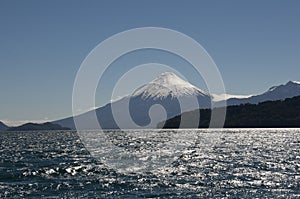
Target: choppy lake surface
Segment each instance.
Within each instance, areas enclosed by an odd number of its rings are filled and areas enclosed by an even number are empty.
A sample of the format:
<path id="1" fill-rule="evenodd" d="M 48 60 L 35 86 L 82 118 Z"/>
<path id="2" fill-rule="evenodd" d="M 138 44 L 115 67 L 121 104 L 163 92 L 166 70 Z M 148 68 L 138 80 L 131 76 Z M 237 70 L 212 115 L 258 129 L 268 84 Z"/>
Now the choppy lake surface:
<path id="1" fill-rule="evenodd" d="M 123 132 L 114 131 L 106 133 L 111 142 L 126 151 L 141 155 L 145 159 L 143 154 L 151 148 L 162 151 L 160 142 L 168 143 L 168 136 L 176 135 L 177 141 L 173 139 L 173 144 L 178 141 L 181 152 L 176 154 L 173 160 L 159 169 L 136 173 L 131 171 L 123 173 L 108 166 L 101 159 L 94 158 L 84 145 L 76 132 L 62 132 L 58 131 L 46 132 L 0 132 L 0 198 L 8 197 L 53 198 L 76 198 L 80 197 L 109 198 L 193 198 L 197 197 L 206 198 L 252 198 L 256 197 L 273 198 L 300 198 L 300 129 L 224 129 L 222 130 L 169 130 L 160 132 L 148 130 L 131 131 Z M 135 133 L 151 135 L 138 138 L 134 137 Z M 188 137 L 189 141 L 186 148 L 182 139 Z"/>

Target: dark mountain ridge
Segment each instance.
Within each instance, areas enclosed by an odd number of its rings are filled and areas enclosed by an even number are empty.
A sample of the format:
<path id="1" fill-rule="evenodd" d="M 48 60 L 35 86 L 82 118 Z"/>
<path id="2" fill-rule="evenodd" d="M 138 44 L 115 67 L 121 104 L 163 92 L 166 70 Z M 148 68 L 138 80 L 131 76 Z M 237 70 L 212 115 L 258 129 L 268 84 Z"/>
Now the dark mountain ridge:
<path id="1" fill-rule="evenodd" d="M 45 130 L 70 130 L 69 128 L 63 127 L 57 124 L 53 124 L 49 122 L 44 123 L 40 124 L 34 123 L 28 123 L 15 127 L 11 127 L 6 130 L 8 131 L 28 131 Z"/>
<path id="2" fill-rule="evenodd" d="M 300 96 L 289 98 L 284 100 L 270 101 L 263 102 L 256 104 L 246 104 L 231 106 L 227 107 L 227 113 L 225 122 L 224 127 L 227 128 L 272 128 L 291 127 L 300 128 Z M 201 119 L 198 126 L 200 128 L 208 128 L 210 120 L 211 114 L 211 109 L 201 109 L 188 112 L 182 114 L 160 123 L 158 125 L 159 128 L 179 128 L 179 125 L 182 118 L 189 119 L 195 117 L 196 111 L 200 111 Z M 187 125 L 185 128 L 189 128 Z"/>

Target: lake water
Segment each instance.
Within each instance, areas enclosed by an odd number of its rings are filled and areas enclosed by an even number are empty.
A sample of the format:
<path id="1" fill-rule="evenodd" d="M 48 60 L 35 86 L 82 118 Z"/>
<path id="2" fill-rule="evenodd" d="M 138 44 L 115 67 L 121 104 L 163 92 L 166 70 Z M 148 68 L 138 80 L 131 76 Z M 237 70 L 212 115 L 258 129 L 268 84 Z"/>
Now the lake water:
<path id="1" fill-rule="evenodd" d="M 197 197 L 206 198 L 252 198 L 256 197 L 273 198 L 300 198 L 300 129 L 244 129 L 224 130 L 194 130 L 143 131 L 113 132 L 105 132 L 111 142 L 128 153 L 139 155 L 145 160 L 151 159 L 156 160 L 163 160 L 168 159 L 168 162 L 152 170 L 140 170 L 129 172 L 123 172 L 107 164 L 106 160 L 92 156 L 93 152 L 88 151 L 76 132 L 62 132 L 58 131 L 46 132 L 0 132 L 0 198 L 9 197 L 16 197 L 75 198 L 81 197 L 116 198 L 193 198 Z M 179 147 L 175 149 L 176 154 L 171 159 L 162 157 L 171 152 L 167 146 L 168 140 Z M 149 148 L 160 151 L 158 159 L 149 157 Z M 152 135 L 139 137 L 141 134 Z M 138 139 L 132 135 L 139 135 Z M 187 142 L 182 141 L 188 138 Z M 167 138 L 171 136 L 172 140 Z"/>

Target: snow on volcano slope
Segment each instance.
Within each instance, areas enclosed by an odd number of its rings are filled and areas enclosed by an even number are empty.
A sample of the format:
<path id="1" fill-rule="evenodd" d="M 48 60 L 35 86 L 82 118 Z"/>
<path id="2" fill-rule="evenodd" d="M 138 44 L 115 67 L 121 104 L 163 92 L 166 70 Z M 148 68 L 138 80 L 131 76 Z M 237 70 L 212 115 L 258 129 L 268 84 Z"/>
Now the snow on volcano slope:
<path id="1" fill-rule="evenodd" d="M 176 97 L 191 96 L 209 96 L 209 94 L 208 94 L 190 83 L 183 80 L 173 73 L 169 72 L 164 72 L 166 73 L 163 73 L 158 77 L 149 83 L 145 85 L 133 94 L 132 97 L 142 96 L 143 99 L 153 98 L 154 99 L 161 99 L 170 96 L 174 98 Z"/>

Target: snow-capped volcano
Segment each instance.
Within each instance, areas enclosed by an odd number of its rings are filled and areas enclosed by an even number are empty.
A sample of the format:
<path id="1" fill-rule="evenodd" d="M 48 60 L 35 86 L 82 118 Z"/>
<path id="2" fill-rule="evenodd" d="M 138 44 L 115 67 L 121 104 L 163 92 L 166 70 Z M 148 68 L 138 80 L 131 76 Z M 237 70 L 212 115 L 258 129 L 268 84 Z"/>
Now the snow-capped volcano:
<path id="1" fill-rule="evenodd" d="M 173 73 L 169 72 L 163 73 L 152 81 L 143 86 L 131 95 L 118 100 L 96 109 L 96 114 L 102 129 L 131 128 L 155 128 L 158 122 L 162 121 L 180 114 L 184 112 L 200 108 L 211 108 L 211 101 L 212 97 L 208 94 L 195 86 L 180 78 Z M 97 128 L 90 123 L 89 122 L 94 113 L 91 111 L 75 117 L 78 117 L 83 123 L 84 129 L 94 129 Z M 55 124 L 59 124 L 64 127 L 75 128 L 74 122 L 72 117 L 53 122 Z M 158 105 L 163 108 L 165 113 L 163 113 L 161 109 L 151 109 L 154 105 Z M 116 123 L 116 117 L 118 121 Z"/>
<path id="2" fill-rule="evenodd" d="M 173 98 L 177 97 L 190 96 L 208 96 L 210 95 L 195 86 L 186 81 L 185 81 L 173 73 L 171 72 L 165 72 L 152 81 L 145 85 L 137 91 L 133 93 L 132 97 L 140 96 L 144 99 L 152 98 L 155 99 L 162 99 L 167 97 L 170 96 Z"/>

